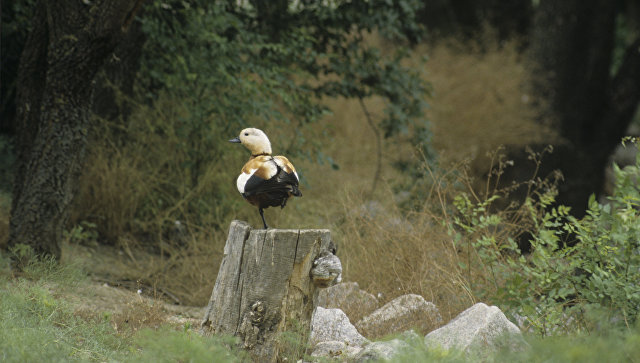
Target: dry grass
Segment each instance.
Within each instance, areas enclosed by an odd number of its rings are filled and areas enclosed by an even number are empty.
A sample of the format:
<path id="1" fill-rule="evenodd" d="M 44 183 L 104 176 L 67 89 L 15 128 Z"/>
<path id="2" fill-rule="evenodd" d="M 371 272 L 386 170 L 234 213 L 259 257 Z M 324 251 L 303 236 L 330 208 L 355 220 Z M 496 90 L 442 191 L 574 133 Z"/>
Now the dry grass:
<path id="1" fill-rule="evenodd" d="M 536 105 L 542 102 L 530 91 L 530 80 L 532 76 L 525 60 L 517 52 L 515 42 L 499 45 L 489 40 L 484 43 L 483 48 L 457 44 L 455 42 L 443 43 L 424 50 L 429 57 L 427 76 L 434 90 L 429 117 L 432 122 L 433 146 L 442 161 L 458 162 L 467 159 L 471 160 L 471 166 L 474 173 L 486 172 L 490 166 L 490 158 L 486 155 L 502 146 L 520 146 L 536 143 L 550 143 L 557 138 L 556 134 L 537 120 Z"/>
<path id="2" fill-rule="evenodd" d="M 460 257 L 456 246 L 434 217 L 425 213 L 402 213 L 400 210 L 385 208 L 377 204 L 369 203 L 367 208 L 349 212 L 341 229 L 340 245 L 342 249 L 339 253 L 342 259 L 346 280 L 357 281 L 362 288 L 378 296 L 383 303 L 403 294 L 411 293 L 420 294 L 428 301 L 432 301 L 440 309 L 445 321 L 476 301 L 469 288 L 469 282 L 459 264 Z M 360 199 L 355 196 L 348 201 L 352 203 Z"/>
<path id="3" fill-rule="evenodd" d="M 325 152 L 331 155 L 342 168 L 336 171 L 310 164 L 302 164 L 309 180 L 314 181 L 304 198 L 297 202 L 305 212 L 331 227 L 338 244 L 346 279 L 358 282 L 361 287 L 375 294 L 381 293 L 383 302 L 405 293 L 417 293 L 436 303 L 445 317 L 452 317 L 475 301 L 472 283 L 485 280 L 482 276 L 487 271 L 463 269 L 461 265 L 472 257 L 455 244 L 442 226 L 450 216 L 446 214 L 450 201 L 454 183 L 464 186 L 465 191 L 480 198 L 494 192 L 492 183 L 487 183 L 487 176 L 496 162 L 491 152 L 503 145 L 521 146 L 554 138 L 554 133 L 535 122 L 534 100 L 528 90 L 529 73 L 516 51 L 515 44 L 506 44 L 501 47 L 487 43 L 482 51 L 457 44 L 445 43 L 421 49 L 419 53 L 429 57 L 426 67 L 426 75 L 434 90 L 428 113 L 433 133 L 433 147 L 439 154 L 443 174 L 431 176 L 442 181 L 459 172 L 463 180 L 431 184 L 445 189 L 423 191 L 423 200 L 418 202 L 426 207 L 422 212 L 407 212 L 396 205 L 402 194 L 390 191 L 396 186 L 408 182 L 392 165 L 396 161 L 420 158 L 411 144 L 404 143 L 403 136 L 384 142 L 382 184 L 373 196 L 369 194 L 375 171 L 375 137 L 357 101 L 339 99 L 326 101 L 335 114 L 328 118 L 330 140 Z M 526 227 L 515 221 L 500 231 L 498 238 L 514 237 Z M 368 99 L 366 105 L 375 118 L 381 115 L 384 106 L 380 99 Z M 308 218 L 297 213 L 287 219 L 285 224 L 294 225 Z M 412 63 L 416 66 L 422 66 L 417 56 Z"/>
<path id="4" fill-rule="evenodd" d="M 139 161 L 120 152 L 115 146 L 111 148 L 93 148 L 89 161 L 82 180 L 82 187 L 76 201 L 71 218 L 74 224 L 83 221 L 93 221 L 97 227 L 97 231 L 101 237 L 103 242 L 113 244 L 120 238 L 134 228 L 134 218 L 136 211 L 140 206 L 141 200 L 148 192 L 149 184 L 145 181 L 149 176 L 142 175 L 139 165 Z"/>

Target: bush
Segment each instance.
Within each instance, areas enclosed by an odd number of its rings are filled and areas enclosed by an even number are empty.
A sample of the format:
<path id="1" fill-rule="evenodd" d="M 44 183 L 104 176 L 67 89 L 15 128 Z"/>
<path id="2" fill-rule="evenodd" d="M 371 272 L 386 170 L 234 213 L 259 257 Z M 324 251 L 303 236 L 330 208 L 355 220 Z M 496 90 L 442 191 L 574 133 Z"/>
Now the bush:
<path id="1" fill-rule="evenodd" d="M 449 230 L 460 236 L 460 229 L 464 235 L 459 240 L 466 240 L 477 257 L 475 263 L 489 272 L 485 276 L 493 288 L 478 283 L 472 290 L 482 298 L 509 308 L 512 313 L 526 317 L 526 325 L 541 335 L 597 330 L 606 327 L 632 327 L 637 320 L 640 303 L 640 217 L 638 211 L 640 204 L 640 190 L 636 181 L 640 174 L 640 157 L 635 165 L 621 169 L 615 166 L 616 182 L 615 192 L 606 204 L 599 204 L 592 195 L 586 217 L 579 219 L 571 216 L 569 208 L 561 205 L 553 206 L 555 193 L 552 189 L 542 190 L 527 197 L 519 212 L 528 211 L 528 221 L 532 222 L 531 254 L 522 255 L 512 237 L 496 238 L 495 234 L 505 222 L 501 215 L 491 212 L 489 206 L 497 197 L 493 196 L 474 204 L 463 194 L 457 197 L 456 204 L 458 215 Z"/>

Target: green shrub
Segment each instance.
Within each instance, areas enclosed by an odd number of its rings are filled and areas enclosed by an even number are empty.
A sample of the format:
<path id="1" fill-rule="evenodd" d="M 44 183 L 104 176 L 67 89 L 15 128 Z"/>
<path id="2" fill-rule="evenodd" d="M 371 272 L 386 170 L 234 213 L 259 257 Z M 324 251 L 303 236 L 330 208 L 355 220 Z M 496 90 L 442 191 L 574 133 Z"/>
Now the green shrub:
<path id="1" fill-rule="evenodd" d="M 469 250 L 467 262 L 487 271 L 481 279 L 477 279 L 471 287 L 480 297 L 508 308 L 511 313 L 516 313 L 527 318 L 527 324 L 538 333 L 544 335 L 575 331 L 591 331 L 608 327 L 631 327 L 637 320 L 640 303 L 640 214 L 640 190 L 637 181 L 640 176 L 640 157 L 636 164 L 622 169 L 615 166 L 616 184 L 614 193 L 606 204 L 599 204 L 592 195 L 586 216 L 580 219 L 570 216 L 569 208 L 561 205 L 553 206 L 555 193 L 552 188 L 532 193 L 517 211 L 528 211 L 528 220 L 532 225 L 531 254 L 522 255 L 512 237 L 494 238 L 505 222 L 503 215 L 491 211 L 490 205 L 497 197 L 493 196 L 479 202 L 473 202 L 463 193 L 454 200 L 458 213 L 450 227 L 451 233 L 456 235 L 458 243 L 466 244 Z"/>

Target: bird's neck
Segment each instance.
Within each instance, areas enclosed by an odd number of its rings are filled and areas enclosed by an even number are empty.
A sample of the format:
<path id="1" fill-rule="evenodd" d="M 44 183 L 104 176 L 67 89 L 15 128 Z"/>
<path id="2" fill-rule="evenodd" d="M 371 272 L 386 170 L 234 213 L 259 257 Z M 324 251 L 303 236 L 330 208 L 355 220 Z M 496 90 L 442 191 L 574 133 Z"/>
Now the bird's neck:
<path id="1" fill-rule="evenodd" d="M 270 143 L 266 140 L 260 142 L 254 143 L 247 146 L 253 156 L 267 155 L 271 155 L 272 151 Z"/>
<path id="2" fill-rule="evenodd" d="M 271 154 L 272 153 L 263 152 L 261 153 L 252 153 L 251 158 L 251 159 L 261 156 L 270 156 Z"/>

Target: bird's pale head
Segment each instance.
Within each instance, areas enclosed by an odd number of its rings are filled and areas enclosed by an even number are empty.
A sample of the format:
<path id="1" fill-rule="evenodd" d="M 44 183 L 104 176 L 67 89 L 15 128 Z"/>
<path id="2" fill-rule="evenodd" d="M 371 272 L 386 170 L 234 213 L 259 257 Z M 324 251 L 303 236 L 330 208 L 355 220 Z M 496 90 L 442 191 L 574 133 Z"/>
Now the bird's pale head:
<path id="1" fill-rule="evenodd" d="M 247 128 L 242 130 L 239 136 L 228 141 L 242 144 L 250 150 L 252 155 L 267 154 L 272 154 L 271 144 L 267 136 L 262 130 L 255 128 Z"/>

